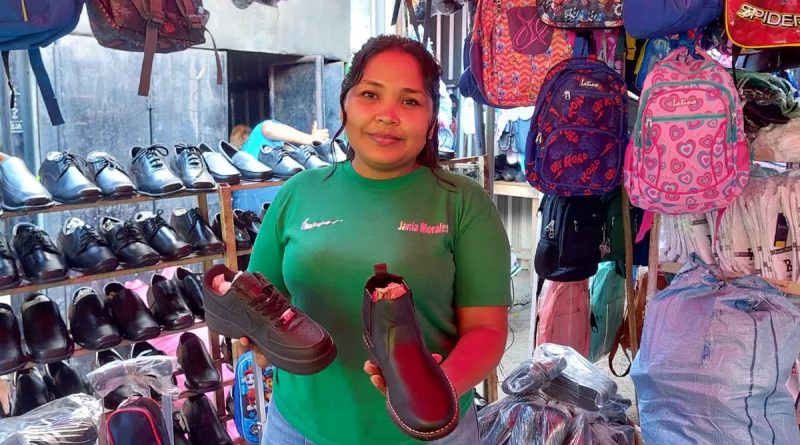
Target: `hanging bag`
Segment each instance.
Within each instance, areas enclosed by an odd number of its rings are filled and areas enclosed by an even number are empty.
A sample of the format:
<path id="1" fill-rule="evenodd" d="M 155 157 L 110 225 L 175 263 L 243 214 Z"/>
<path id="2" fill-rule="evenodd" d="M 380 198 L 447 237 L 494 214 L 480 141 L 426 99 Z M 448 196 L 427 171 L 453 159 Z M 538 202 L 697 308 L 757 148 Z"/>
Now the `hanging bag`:
<path id="1" fill-rule="evenodd" d="M 109 439 L 109 445 L 170 445 L 169 437 L 161 409 L 155 401 L 149 398 L 135 396 L 126 400 L 113 412 L 108 417 L 106 423 Z"/>
<path id="2" fill-rule="evenodd" d="M 588 358 L 590 347 L 589 306 L 589 284 L 587 279 L 575 282 L 557 282 L 545 281 L 540 299 L 541 302 L 537 332 L 537 344 L 552 343 L 565 346 L 570 346 L 583 356 Z"/>
<path id="3" fill-rule="evenodd" d="M 550 26 L 562 28 L 608 28 L 621 27 L 623 23 L 623 13 L 622 0 L 540 0 L 538 4 L 538 11 L 543 22 Z"/>
<path id="4" fill-rule="evenodd" d="M 725 0 L 725 23 L 728 36 L 733 44 L 742 48 L 770 48 L 800 46 L 800 1 L 796 0 Z"/>
<path id="5" fill-rule="evenodd" d="M 636 38 L 658 38 L 683 33 L 695 29 L 704 27 L 722 15 L 723 11 L 723 0 L 625 0 L 623 4 L 623 13 L 625 28 L 629 35 Z"/>
<path id="6" fill-rule="evenodd" d="M 607 262 L 600 265 L 597 273 L 590 281 L 590 299 L 591 303 L 590 326 L 591 330 L 590 339 L 590 353 L 588 357 L 591 362 L 596 362 L 611 351 L 624 317 L 625 303 L 625 280 L 620 272 L 618 263 L 612 262 Z"/>

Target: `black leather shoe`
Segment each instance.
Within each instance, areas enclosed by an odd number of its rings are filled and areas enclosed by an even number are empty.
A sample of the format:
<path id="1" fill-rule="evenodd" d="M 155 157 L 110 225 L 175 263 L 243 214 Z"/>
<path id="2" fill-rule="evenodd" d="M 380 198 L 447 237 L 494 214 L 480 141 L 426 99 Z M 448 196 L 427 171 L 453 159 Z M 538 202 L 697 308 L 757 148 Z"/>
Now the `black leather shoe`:
<path id="1" fill-rule="evenodd" d="M 272 169 L 274 178 L 287 179 L 304 170 L 304 167 L 289 155 L 290 148 L 285 147 L 274 148 L 264 145 L 258 155 L 258 160 Z"/>
<path id="2" fill-rule="evenodd" d="M 106 242 L 116 256 L 126 267 L 133 268 L 147 267 L 157 264 L 160 260 L 160 255 L 151 247 L 147 243 L 138 227 L 133 223 L 129 221 L 122 221 L 118 219 L 106 216 L 101 219 L 99 229 L 101 235 L 105 238 Z"/>
<path id="3" fill-rule="evenodd" d="M 42 183 L 47 189 L 55 200 L 59 202 L 69 204 L 91 202 L 99 200 L 102 196 L 101 190 L 85 176 L 83 168 L 88 167 L 85 160 L 68 152 L 49 152 L 39 169 L 39 176 Z"/>
<path id="4" fill-rule="evenodd" d="M 114 322 L 123 338 L 136 342 L 144 341 L 158 337 L 161 331 L 160 326 L 141 298 L 131 290 L 126 288 L 119 282 L 111 281 L 104 286 L 104 293 L 109 303 Z"/>
<path id="5" fill-rule="evenodd" d="M 157 273 L 152 276 L 150 286 L 147 292 L 148 304 L 155 318 L 165 330 L 179 330 L 187 328 L 194 324 L 194 316 L 183 298 L 177 285 L 172 281 Z"/>
<path id="6" fill-rule="evenodd" d="M 303 166 L 304 169 L 314 169 L 321 168 L 331 165 L 328 163 L 321 160 L 316 152 L 311 147 L 305 146 L 296 147 L 290 144 L 286 144 L 289 156 L 299 164 Z"/>
<path id="7" fill-rule="evenodd" d="M 52 396 L 48 391 L 40 372 L 34 368 L 17 372 L 15 377 L 16 397 L 12 412 L 12 416 L 21 416 L 53 400 Z"/>
<path id="8" fill-rule="evenodd" d="M 188 391 L 199 393 L 207 393 L 221 388 L 222 380 L 220 373 L 215 367 L 212 359 L 207 349 L 201 339 L 191 332 L 186 332 L 181 335 L 176 354 L 179 363 L 184 372 L 185 378 L 185 386 Z"/>
<path id="9" fill-rule="evenodd" d="M 116 410 L 118 406 L 134 394 L 132 389 L 129 385 L 125 384 L 120 386 L 104 397 L 104 407 L 109 410 Z M 123 361 L 122 357 L 115 349 L 107 349 L 109 350 L 99 351 L 96 356 L 93 368 L 97 369 L 103 366 L 116 361 Z"/>
<path id="10" fill-rule="evenodd" d="M 238 209 L 234 209 L 234 216 L 235 220 L 238 220 L 238 224 L 246 230 L 250 239 L 251 246 L 255 241 L 261 226 L 262 221 L 253 211 L 245 211 Z"/>
<path id="11" fill-rule="evenodd" d="M 2 194 L 2 208 L 10 211 L 19 210 L 36 210 L 51 207 L 55 204 L 51 195 L 29 170 L 22 159 L 15 157 L 8 157 L 0 162 L 0 190 Z"/>
<path id="12" fill-rule="evenodd" d="M 119 261 L 116 256 L 106 244 L 105 239 L 98 234 L 94 228 L 78 218 L 72 217 L 65 221 L 63 226 L 58 235 L 58 243 L 63 252 L 69 267 L 85 274 L 96 274 L 113 271 L 118 267 Z"/>
<path id="13" fill-rule="evenodd" d="M 75 291 L 69 311 L 70 329 L 72 337 L 77 344 L 89 350 L 103 350 L 117 346 L 122 340 L 105 299 L 89 287 L 82 287 Z"/>
<path id="14" fill-rule="evenodd" d="M 314 142 L 312 146 L 313 149 L 317 155 L 322 161 L 332 164 L 347 161 L 347 156 L 342 149 L 345 145 L 344 141 L 340 140 L 334 140 L 330 139 L 323 142 Z"/>
<path id="15" fill-rule="evenodd" d="M 148 342 L 138 342 L 140 343 L 135 343 L 130 352 L 130 358 L 135 359 L 140 357 L 153 356 L 168 356 L 164 351 L 157 349 Z M 162 395 L 155 390 L 154 388 L 150 387 L 150 397 L 154 400 L 160 403 L 162 400 Z M 174 375 L 172 378 L 172 383 L 177 387 L 177 381 Z"/>
<path id="16" fill-rule="evenodd" d="M 187 423 L 189 431 L 189 439 L 193 445 L 234 445 L 224 426 L 218 417 L 217 412 L 211 405 L 209 399 L 203 394 L 190 397 L 186 400 L 182 408 L 183 413 Z"/>
<path id="17" fill-rule="evenodd" d="M 21 369 L 26 365 L 26 357 L 22 350 L 21 343 L 21 335 L 17 319 L 11 306 L 4 303 L 0 303 L 0 375 L 11 373 Z"/>
<path id="18" fill-rule="evenodd" d="M 24 298 L 21 315 L 23 331 L 28 355 L 32 361 L 38 364 L 44 364 L 69 359 L 74 349 L 74 343 L 68 333 L 66 325 L 60 314 L 59 306 L 42 293 L 33 293 Z"/>
<path id="19" fill-rule="evenodd" d="M 203 157 L 210 172 L 217 183 L 224 183 L 232 185 L 239 184 L 242 180 L 242 173 L 222 154 L 214 150 L 206 144 L 200 143 L 198 148 Z"/>
<path id="20" fill-rule="evenodd" d="M 11 249 L 6 236 L 4 232 L 0 230 L 0 290 L 12 288 L 17 286 L 21 280 L 17 267 L 16 260 Z"/>
<path id="21" fill-rule="evenodd" d="M 416 314 L 411 291 L 400 276 L 388 273 L 385 265 L 375 265 L 375 274 L 366 282 L 362 305 L 363 327 L 363 337 L 366 349 L 371 361 L 380 368 L 386 382 L 387 392 L 387 406 L 390 416 L 405 434 L 417 440 L 435 440 L 446 436 L 454 430 L 459 420 L 459 407 L 457 394 L 451 383 L 425 345 Z"/>
<path id="22" fill-rule="evenodd" d="M 163 158 L 169 154 L 168 149 L 161 145 L 153 145 L 148 147 L 132 147 L 131 154 L 132 161 L 130 171 L 131 176 L 135 183 L 139 193 L 149 196 L 165 196 L 185 190 L 183 184 L 164 163 Z"/>
<path id="23" fill-rule="evenodd" d="M 193 249 L 203 255 L 211 255 L 224 253 L 225 247 L 223 243 L 216 237 L 203 216 L 199 208 L 190 209 L 182 208 L 174 208 L 170 220 L 170 224 L 185 241 L 191 245 Z"/>
<path id="24" fill-rule="evenodd" d="M 131 178 L 116 158 L 107 152 L 99 151 L 92 151 L 87 158 L 89 178 L 101 189 L 103 196 L 109 199 L 125 199 L 134 196 L 136 192 L 136 186 Z"/>
<path id="25" fill-rule="evenodd" d="M 236 250 L 247 250 L 252 246 L 252 242 L 246 229 L 234 216 L 234 230 L 236 246 Z M 221 214 L 216 214 L 212 223 L 212 231 L 219 239 L 223 239 L 221 224 Z"/>
<path id="26" fill-rule="evenodd" d="M 204 318 L 203 294 L 202 285 L 203 281 L 202 274 L 195 273 L 188 269 L 183 267 L 178 267 L 172 279 L 179 288 L 185 300 L 195 317 Z"/>
<path id="27" fill-rule="evenodd" d="M 69 275 L 69 269 L 61 251 L 55 245 L 45 231 L 30 223 L 18 223 L 14 228 L 12 233 L 14 249 L 21 264 L 25 277 L 35 284 L 51 283 L 67 279 Z"/>
<path id="28" fill-rule="evenodd" d="M 91 386 L 81 373 L 76 369 L 70 366 L 65 361 L 51 363 L 46 365 L 46 373 L 43 379 L 49 392 L 55 400 L 75 394 L 79 394 L 94 395 Z"/>
<path id="29" fill-rule="evenodd" d="M 193 248 L 182 239 L 174 229 L 166 223 L 162 216 L 163 210 L 158 210 L 156 214 L 148 211 L 139 212 L 135 216 L 135 222 L 150 246 L 154 248 L 161 256 L 167 259 L 174 259 L 183 258 L 193 253 Z"/>
<path id="30" fill-rule="evenodd" d="M 187 422 L 185 418 L 179 408 L 174 407 L 173 410 L 173 445 L 190 445 L 187 435 L 188 433 L 188 429 Z"/>
<path id="31" fill-rule="evenodd" d="M 272 169 L 259 161 L 254 157 L 248 153 L 237 149 L 227 142 L 221 140 L 217 147 L 217 152 L 225 156 L 227 160 L 235 166 L 241 173 L 244 180 L 255 182 L 262 182 L 271 179 L 273 175 Z"/>
<path id="32" fill-rule="evenodd" d="M 175 146 L 176 153 L 172 160 L 172 168 L 188 190 L 197 191 L 207 191 L 216 189 L 217 184 L 208 170 L 201 153 L 197 147 L 185 144 L 179 144 Z"/>

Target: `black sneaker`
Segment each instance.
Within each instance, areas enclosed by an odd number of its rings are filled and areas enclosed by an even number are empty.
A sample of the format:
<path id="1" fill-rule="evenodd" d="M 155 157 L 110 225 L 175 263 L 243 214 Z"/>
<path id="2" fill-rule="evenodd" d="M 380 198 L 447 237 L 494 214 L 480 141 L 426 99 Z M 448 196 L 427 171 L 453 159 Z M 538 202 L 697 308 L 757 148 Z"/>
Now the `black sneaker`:
<path id="1" fill-rule="evenodd" d="M 204 278 L 204 298 L 206 321 L 210 329 L 224 336 L 234 338 L 249 337 L 270 362 L 279 368 L 296 375 L 311 375 L 325 369 L 337 356 L 336 346 L 325 329 L 295 307 L 259 273 L 236 272 L 219 263 L 206 272 Z M 214 284 L 220 275 L 230 287 L 222 293 L 217 286 L 225 288 L 222 282 Z"/>

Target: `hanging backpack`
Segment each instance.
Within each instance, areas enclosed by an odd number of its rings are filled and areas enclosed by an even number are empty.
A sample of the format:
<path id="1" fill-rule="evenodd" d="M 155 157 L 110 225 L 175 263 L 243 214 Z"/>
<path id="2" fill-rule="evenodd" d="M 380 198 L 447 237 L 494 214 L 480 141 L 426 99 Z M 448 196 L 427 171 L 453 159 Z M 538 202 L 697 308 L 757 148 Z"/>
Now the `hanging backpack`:
<path id="1" fill-rule="evenodd" d="M 617 333 L 623 321 L 625 309 L 625 280 L 619 270 L 618 262 L 607 262 L 600 265 L 597 273 L 590 281 L 590 299 L 591 303 L 590 326 L 591 330 L 590 339 L 590 352 L 588 357 L 591 362 L 595 362 L 610 352 L 615 341 Z"/>
<path id="2" fill-rule="evenodd" d="M 203 7 L 202 0 L 88 0 L 87 9 L 93 35 L 101 46 L 118 50 L 144 53 L 138 93 L 141 97 L 149 95 L 152 67 L 155 53 L 168 53 L 182 51 L 190 47 L 205 43 L 206 24 L 211 14 Z M 220 59 L 217 54 L 217 84 L 222 84 L 222 68 Z"/>
<path id="3" fill-rule="evenodd" d="M 636 38 L 656 38 L 683 33 L 691 30 L 704 27 L 718 18 L 723 12 L 723 0 L 625 0 L 623 4 L 623 13 L 625 28 L 629 35 Z"/>
<path id="4" fill-rule="evenodd" d="M 631 139 L 625 156 L 624 181 L 632 204 L 647 211 L 636 242 L 642 239 L 652 223 L 652 212 L 668 214 L 697 213 L 723 209 L 733 202 L 748 182 L 750 156 L 743 128 L 744 121 L 740 99 L 731 77 L 725 69 L 700 49 L 695 49 L 701 60 L 690 58 L 688 48 L 682 47 L 672 53 L 651 72 L 645 83 Z"/>
<path id="5" fill-rule="evenodd" d="M 126 400 L 113 412 L 108 417 L 106 423 L 110 445 L 166 445 L 170 443 L 166 426 L 160 406 L 153 399 L 135 396 Z"/>
<path id="6" fill-rule="evenodd" d="M 725 0 L 725 22 L 727 33 L 731 42 L 741 48 L 770 48 L 800 46 L 800 2 L 793 0 Z"/>
<path id="7" fill-rule="evenodd" d="M 31 66 L 52 125 L 60 125 L 64 123 L 53 88 L 43 62 L 40 49 L 73 31 L 77 25 L 86 0 L 0 0 L 0 49 L 5 73 L 11 94 L 11 108 L 15 108 L 15 94 L 11 79 L 9 50 L 27 50 Z"/>
<path id="8" fill-rule="evenodd" d="M 545 194 L 569 195 L 594 195 L 608 193 L 619 185 L 628 131 L 627 126 L 628 105 L 626 88 L 624 79 L 606 64 L 594 58 L 574 57 L 553 67 L 547 75 L 536 105 L 526 148 L 526 172 L 528 183 Z"/>
<path id="9" fill-rule="evenodd" d="M 536 345 L 551 343 L 571 347 L 585 357 L 588 357 L 590 348 L 589 307 L 589 286 L 588 279 L 574 282 L 559 282 L 545 281 L 539 301 L 541 302 L 538 316 Z"/>
<path id="10" fill-rule="evenodd" d="M 235 368 L 235 378 L 233 388 L 234 414 L 234 422 L 239 435 L 248 443 L 252 445 L 259 445 L 260 421 L 257 411 L 257 398 L 256 385 L 258 380 L 253 371 L 253 359 L 252 352 L 248 351 L 240 356 L 237 360 Z M 267 411 L 272 389 L 272 383 L 274 368 L 270 366 L 262 369 L 262 382 L 265 399 L 263 405 Z"/>
<path id="11" fill-rule="evenodd" d="M 540 0 L 538 4 L 538 11 L 543 22 L 550 26 L 562 28 L 608 28 L 621 27 L 623 23 L 623 13 L 622 0 L 569 0 Z"/>
<path id="12" fill-rule="evenodd" d="M 487 102 L 496 108 L 512 108 L 522 106 L 531 106 L 535 104 L 545 75 L 551 67 L 570 57 L 572 52 L 567 30 L 549 27 L 540 19 L 535 0 L 478 0 L 472 36 L 473 51 L 470 55 L 470 68 L 477 83 L 485 95 Z"/>
<path id="13" fill-rule="evenodd" d="M 622 202 L 622 188 L 618 188 L 602 197 L 603 204 L 606 210 L 606 228 L 605 232 L 606 238 L 601 246 L 601 253 L 603 262 L 616 261 L 625 262 L 625 241 Z M 633 238 L 636 234 L 635 230 L 641 225 L 645 211 L 628 205 L 633 245 L 633 265 L 648 265 L 649 237 L 645 237 L 642 241 L 635 243 Z"/>
<path id="14" fill-rule="evenodd" d="M 606 217 L 601 198 L 596 196 L 586 196 L 570 197 L 543 195 L 540 202 L 539 215 L 542 221 L 540 236 L 535 253 L 534 264 L 538 276 L 543 279 L 563 282 L 584 280 L 594 275 L 601 260 L 600 246 L 604 239 L 605 221 Z"/>

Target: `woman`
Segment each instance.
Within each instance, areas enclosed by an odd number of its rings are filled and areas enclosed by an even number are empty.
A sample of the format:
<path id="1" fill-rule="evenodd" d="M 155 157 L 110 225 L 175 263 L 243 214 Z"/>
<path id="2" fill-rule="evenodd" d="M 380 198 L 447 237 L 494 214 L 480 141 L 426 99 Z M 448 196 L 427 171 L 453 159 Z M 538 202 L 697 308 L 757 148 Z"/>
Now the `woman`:
<path id="1" fill-rule="evenodd" d="M 403 276 L 412 290 L 417 313 L 428 350 L 443 357 L 442 368 L 460 396 L 462 418 L 456 431 L 435 444 L 477 445 L 479 441 L 473 390 L 500 362 L 507 338 L 507 308 L 510 303 L 509 249 L 508 238 L 492 201 L 480 185 L 471 179 L 438 168 L 437 118 L 440 66 L 418 42 L 395 36 L 383 36 L 371 39 L 355 56 L 340 96 L 343 125 L 336 136 L 345 131 L 351 146 L 347 161 L 326 168 L 301 172 L 284 184 L 267 213 L 254 247 L 249 271 L 260 272 L 291 298 L 294 304 L 327 329 L 338 346 L 339 354 L 331 366 L 316 375 L 300 376 L 277 370 L 263 444 L 392 445 L 416 443 L 395 426 L 386 410 L 385 385 L 377 367 L 368 362 L 362 341 L 361 307 L 364 285 L 376 263 L 387 263 L 390 271 Z M 414 229 L 426 225 L 447 228 L 434 232 Z"/>

